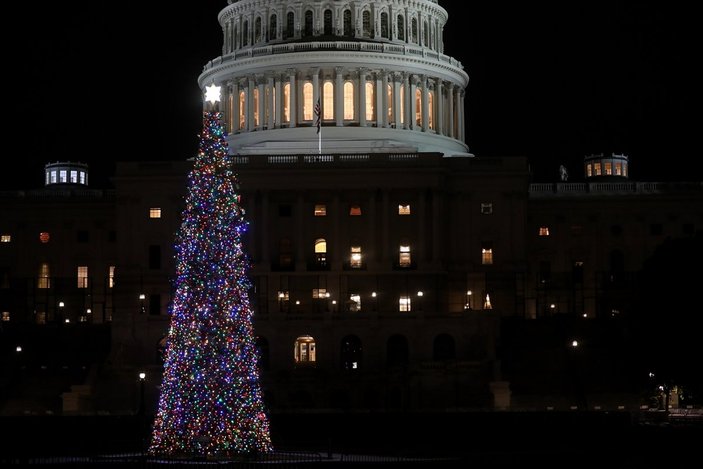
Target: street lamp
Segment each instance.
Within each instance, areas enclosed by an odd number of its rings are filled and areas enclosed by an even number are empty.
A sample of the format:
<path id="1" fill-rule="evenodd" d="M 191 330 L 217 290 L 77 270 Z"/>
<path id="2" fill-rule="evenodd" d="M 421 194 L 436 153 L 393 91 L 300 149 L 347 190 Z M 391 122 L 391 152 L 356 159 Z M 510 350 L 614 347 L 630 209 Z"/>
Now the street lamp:
<path id="1" fill-rule="evenodd" d="M 138 414 L 142 416 L 145 414 L 145 386 L 146 372 L 139 372 L 138 376 L 140 385 L 140 398 L 139 405 Z"/>
<path id="2" fill-rule="evenodd" d="M 467 310 L 471 310 L 472 308 L 472 291 L 470 290 L 469 289 L 466 293 L 466 302 L 464 306 L 464 309 Z"/>

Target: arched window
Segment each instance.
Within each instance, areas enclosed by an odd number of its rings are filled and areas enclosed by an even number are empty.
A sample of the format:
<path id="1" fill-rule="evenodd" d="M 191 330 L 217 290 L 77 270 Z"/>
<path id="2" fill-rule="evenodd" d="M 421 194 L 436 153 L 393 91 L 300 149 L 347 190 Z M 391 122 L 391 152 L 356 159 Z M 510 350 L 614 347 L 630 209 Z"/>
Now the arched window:
<path id="1" fill-rule="evenodd" d="M 417 88 L 415 93 L 416 109 L 416 113 L 415 118 L 417 127 L 421 127 L 423 125 L 422 116 L 422 90 Z"/>
<path id="2" fill-rule="evenodd" d="M 366 94 L 365 98 L 366 98 L 365 108 L 366 118 L 367 121 L 371 121 L 375 120 L 375 87 L 373 82 L 367 82 L 365 86 Z"/>
<path id="3" fill-rule="evenodd" d="M 387 90 L 387 120 L 389 124 L 393 124 L 395 122 L 393 114 L 393 85 L 388 83 Z"/>
<path id="4" fill-rule="evenodd" d="M 324 35 L 330 36 L 334 34 L 333 30 L 332 17 L 332 10 L 328 9 L 327 8 L 324 12 Z"/>
<path id="5" fill-rule="evenodd" d="M 362 354 L 362 344 L 361 339 L 354 335 L 348 335 L 341 340 L 341 354 L 340 352 L 342 370 L 356 370 L 361 368 Z"/>
<path id="6" fill-rule="evenodd" d="M 242 32 L 243 38 L 243 46 L 247 46 L 249 44 L 248 39 L 248 22 L 246 19 L 243 24 Z"/>
<path id="7" fill-rule="evenodd" d="M 370 11 L 366 10 L 362 14 L 362 25 L 363 29 L 362 36 L 365 38 L 372 38 L 371 15 Z"/>
<path id="8" fill-rule="evenodd" d="M 397 367 L 407 365 L 409 356 L 408 342 L 405 336 L 399 335 L 392 335 L 387 342 L 387 363 L 388 367 Z"/>
<path id="9" fill-rule="evenodd" d="M 240 43 L 238 35 L 238 28 L 236 24 L 234 27 L 234 32 L 232 40 L 232 46 L 233 50 L 236 50 L 238 46 L 239 42 Z"/>
<path id="10" fill-rule="evenodd" d="M 239 96 L 239 125 L 238 130 L 243 130 L 246 126 L 246 95 L 244 91 L 240 91 Z"/>
<path id="11" fill-rule="evenodd" d="M 268 340 L 264 337 L 257 337 L 256 342 L 256 346 L 258 358 L 258 364 L 260 369 L 264 370 L 268 370 L 270 366 L 270 355 L 269 344 Z"/>
<path id="12" fill-rule="evenodd" d="M 293 38 L 295 34 L 295 16 L 293 12 L 289 12 L 288 14 L 287 12 L 286 23 L 286 29 L 284 33 L 286 39 L 287 38 Z"/>
<path id="13" fill-rule="evenodd" d="M 412 42 L 417 44 L 418 42 L 418 26 L 417 19 L 413 18 L 411 22 L 411 26 Z"/>
<path id="14" fill-rule="evenodd" d="M 456 358 L 456 348 L 454 338 L 448 334 L 441 334 L 435 337 L 433 345 L 433 361 L 441 361 L 452 360 Z"/>
<path id="15" fill-rule="evenodd" d="M 309 37 L 313 35 L 313 10 L 309 10 L 305 12 L 304 37 Z"/>
<path id="16" fill-rule="evenodd" d="M 343 26 L 344 30 L 343 32 L 344 36 L 348 37 L 352 37 L 353 35 L 351 10 L 347 9 L 345 9 L 343 15 Z"/>
<path id="17" fill-rule="evenodd" d="M 269 41 L 277 39 L 277 16 L 276 14 L 272 14 L 269 21 L 268 39 Z"/>
<path id="18" fill-rule="evenodd" d="M 381 37 L 384 38 L 389 39 L 389 32 L 388 15 L 386 12 L 382 12 L 381 15 Z"/>
<path id="19" fill-rule="evenodd" d="M 326 266 L 327 262 L 327 244 L 325 238 L 319 238 L 315 240 L 314 248 L 315 254 L 315 261 L 318 267 L 322 267 Z"/>
<path id="20" fill-rule="evenodd" d="M 312 121 L 313 117 L 313 86 L 311 82 L 306 82 L 303 86 L 303 119 L 306 121 Z"/>
<path id="21" fill-rule="evenodd" d="M 435 92 L 432 91 L 428 92 L 428 127 L 433 130 L 435 129 L 434 114 L 434 93 Z"/>
<path id="22" fill-rule="evenodd" d="M 286 83 L 283 87 L 283 101 L 282 105 L 283 109 L 283 122 L 290 123 L 290 91 L 291 87 L 290 83 Z"/>
<path id="23" fill-rule="evenodd" d="M 254 44 L 260 43 L 262 39 L 262 24 L 261 17 L 257 17 L 255 21 L 254 36 Z"/>
<path id="24" fill-rule="evenodd" d="M 344 120 L 354 120 L 355 111 L 354 98 L 355 100 L 354 90 L 354 86 L 351 81 L 347 81 L 344 85 Z"/>
<path id="25" fill-rule="evenodd" d="M 429 27 L 427 22 L 424 22 L 423 33 L 423 44 L 421 44 L 425 47 L 428 47 L 429 43 Z"/>
<path id="26" fill-rule="evenodd" d="M 326 81 L 323 86 L 323 119 L 328 120 L 334 119 L 334 84 L 330 81 Z"/>
<path id="27" fill-rule="evenodd" d="M 402 15 L 398 15 L 397 19 L 397 23 L 398 39 L 404 42 L 405 38 L 405 23 L 404 18 Z"/>
<path id="28" fill-rule="evenodd" d="M 307 335 L 305 336 L 301 336 L 296 339 L 294 346 L 294 359 L 296 364 L 312 364 L 316 362 L 316 352 L 315 341 L 313 337 Z"/>
<path id="29" fill-rule="evenodd" d="M 260 125 L 259 102 L 260 97 L 259 94 L 259 90 L 260 89 L 256 88 L 253 91 L 253 106 L 254 122 L 254 126 L 257 127 Z"/>

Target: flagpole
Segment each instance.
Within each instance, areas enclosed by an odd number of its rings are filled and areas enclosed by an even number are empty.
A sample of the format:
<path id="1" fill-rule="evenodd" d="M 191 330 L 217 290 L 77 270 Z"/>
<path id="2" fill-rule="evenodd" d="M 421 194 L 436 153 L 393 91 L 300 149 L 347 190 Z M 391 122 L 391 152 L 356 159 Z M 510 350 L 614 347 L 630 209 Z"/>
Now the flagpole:
<path id="1" fill-rule="evenodd" d="M 321 155 L 322 143 L 321 144 L 322 140 L 321 127 L 318 131 L 318 154 Z"/>

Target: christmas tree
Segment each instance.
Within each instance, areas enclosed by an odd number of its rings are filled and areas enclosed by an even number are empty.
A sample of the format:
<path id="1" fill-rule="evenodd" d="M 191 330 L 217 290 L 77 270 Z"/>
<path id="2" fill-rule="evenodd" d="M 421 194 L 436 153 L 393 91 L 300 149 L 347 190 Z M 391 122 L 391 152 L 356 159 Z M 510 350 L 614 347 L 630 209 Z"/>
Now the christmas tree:
<path id="1" fill-rule="evenodd" d="M 248 277 L 249 262 L 242 245 L 242 237 L 248 227 L 240 201 L 237 176 L 232 169 L 219 112 L 206 111 L 198 153 L 188 179 L 188 192 L 181 225 L 176 238 L 177 273 L 174 286 L 175 294 L 170 308 L 171 322 L 168 333 L 165 365 L 160 397 L 149 452 L 153 455 L 172 457 L 205 456 L 222 457 L 272 452 L 268 420 L 262 399 L 249 298 L 250 281 Z"/>

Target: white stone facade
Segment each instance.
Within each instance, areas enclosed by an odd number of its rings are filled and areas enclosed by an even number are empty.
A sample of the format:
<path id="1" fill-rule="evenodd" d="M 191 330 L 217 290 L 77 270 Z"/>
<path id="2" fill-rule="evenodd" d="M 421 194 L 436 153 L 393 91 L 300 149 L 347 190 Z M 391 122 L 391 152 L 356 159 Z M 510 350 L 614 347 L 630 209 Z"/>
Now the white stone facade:
<path id="1" fill-rule="evenodd" d="M 232 2 L 218 14 L 224 40 L 223 55 L 209 62 L 198 80 L 202 88 L 213 83 L 224 87 L 221 108 L 225 116 L 231 152 L 243 155 L 266 154 L 319 153 L 321 137 L 323 151 L 333 153 L 406 152 L 441 152 L 446 156 L 469 156 L 465 138 L 464 97 L 469 78 L 460 62 L 443 54 L 443 29 L 448 17 L 446 11 L 434 1 L 330 1 L 241 0 Z M 316 131 L 317 117 L 313 109 L 319 101 L 321 136 Z"/>

